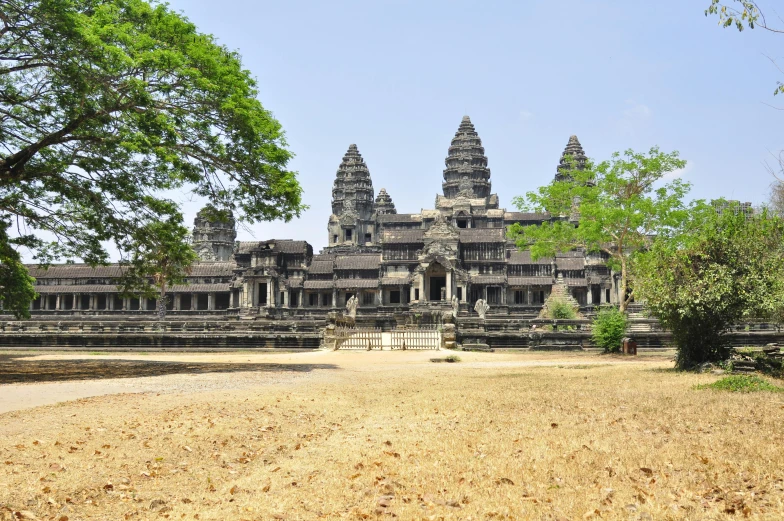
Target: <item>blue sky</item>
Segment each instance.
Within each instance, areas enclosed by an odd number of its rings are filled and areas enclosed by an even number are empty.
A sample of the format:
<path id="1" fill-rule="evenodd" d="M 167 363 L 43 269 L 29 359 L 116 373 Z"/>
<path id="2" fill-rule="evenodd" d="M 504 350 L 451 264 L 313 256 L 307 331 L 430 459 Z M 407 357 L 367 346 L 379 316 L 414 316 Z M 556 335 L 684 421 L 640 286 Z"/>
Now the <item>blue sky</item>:
<path id="1" fill-rule="evenodd" d="M 603 1 L 516 2 L 436 1 L 322 1 L 172 0 L 169 4 L 218 41 L 241 54 L 244 64 L 258 79 L 261 102 L 283 124 L 309 209 L 298 221 L 257 224 L 239 233 L 241 240 L 287 238 L 308 240 L 317 251 L 326 244 L 332 182 L 341 159 L 350 143 L 356 143 L 369 167 L 376 192 L 386 187 L 401 214 L 432 208 L 441 184 L 446 151 L 464 113 L 470 115 L 486 148 L 494 191 L 500 195 L 501 205 L 511 209 L 511 199 L 550 181 L 569 135 L 576 133 L 589 156 L 600 161 L 619 149 L 647 150 L 656 144 L 666 151 L 678 150 L 689 163 L 682 176 L 693 184 L 692 198 L 726 197 L 759 204 L 765 202 L 772 179 L 762 164 L 784 146 L 784 112 L 769 106 L 784 107 L 784 98 L 771 95 L 781 74 L 768 58 L 779 58 L 784 66 L 784 36 L 753 30 L 720 29 L 717 18 L 702 14 L 711 0 Z M 202 203 L 185 194 L 181 196 L 188 223 Z M 760 2 L 770 15 L 775 2 Z"/>

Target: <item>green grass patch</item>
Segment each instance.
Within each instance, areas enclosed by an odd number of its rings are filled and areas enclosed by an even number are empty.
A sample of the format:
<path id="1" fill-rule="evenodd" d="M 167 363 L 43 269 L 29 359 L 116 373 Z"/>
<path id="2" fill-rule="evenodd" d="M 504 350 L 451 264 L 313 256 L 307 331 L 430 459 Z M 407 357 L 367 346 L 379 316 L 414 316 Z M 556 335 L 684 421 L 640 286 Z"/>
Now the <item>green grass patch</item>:
<path id="1" fill-rule="evenodd" d="M 696 386 L 697 389 L 710 389 L 733 392 L 739 392 L 744 393 L 765 391 L 770 392 L 783 392 L 784 388 L 777 386 L 758 376 L 752 375 L 731 375 L 720 379 L 711 384 L 705 384 Z"/>

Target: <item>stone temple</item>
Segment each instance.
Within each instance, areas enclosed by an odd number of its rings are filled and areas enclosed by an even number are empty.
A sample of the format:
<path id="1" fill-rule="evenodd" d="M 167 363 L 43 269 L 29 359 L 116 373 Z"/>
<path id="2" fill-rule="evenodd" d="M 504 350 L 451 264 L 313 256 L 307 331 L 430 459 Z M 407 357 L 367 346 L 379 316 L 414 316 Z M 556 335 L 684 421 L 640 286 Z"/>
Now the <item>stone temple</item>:
<path id="1" fill-rule="evenodd" d="M 618 275 L 608 269 L 602 254 L 576 251 L 534 261 L 528 251 L 519 251 L 506 235 L 510 224 L 534 225 L 550 220 L 570 218 L 545 214 L 512 212 L 499 207 L 499 197 L 492 192 L 491 173 L 481 140 L 469 116 L 463 118 L 447 151 L 441 194 L 436 195 L 434 208 L 414 213 L 399 213 L 389 192 L 383 188 L 375 192 L 370 171 L 356 145 L 350 145 L 338 167 L 332 190 L 332 212 L 327 221 L 328 245 L 317 255 L 306 241 L 282 240 L 236 242 L 235 222 L 211 222 L 202 211 L 194 221 L 193 245 L 200 258 L 185 284 L 170 287 L 169 315 L 218 315 L 250 320 L 325 319 L 329 311 L 342 310 L 353 295 L 358 301 L 358 317 L 383 319 L 396 313 L 449 307 L 454 295 L 459 301 L 460 315 L 475 315 L 473 303 L 482 298 L 490 305 L 489 317 L 535 317 L 556 283 L 585 308 L 618 301 Z M 32 314 L 127 315 L 155 315 L 155 301 L 119 295 L 117 283 L 122 274 L 120 265 L 95 267 L 67 263 L 44 270 L 30 265 L 40 296 L 32 305 Z M 570 137 L 554 175 L 556 180 L 568 179 L 570 165 L 579 168 L 587 158 L 576 136 Z"/>

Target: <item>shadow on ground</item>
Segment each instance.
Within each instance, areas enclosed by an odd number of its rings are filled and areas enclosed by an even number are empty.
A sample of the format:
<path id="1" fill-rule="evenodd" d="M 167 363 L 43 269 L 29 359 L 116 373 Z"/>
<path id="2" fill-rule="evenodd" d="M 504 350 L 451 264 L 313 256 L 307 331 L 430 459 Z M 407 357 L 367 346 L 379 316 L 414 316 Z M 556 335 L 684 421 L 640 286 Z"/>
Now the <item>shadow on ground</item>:
<path id="1" fill-rule="evenodd" d="M 17 355 L 0 355 L 0 384 L 23 383 L 122 378 L 128 378 L 182 374 L 226 373 L 247 372 L 309 372 L 316 369 L 337 369 L 336 365 L 328 364 L 225 363 L 197 363 L 162 361 L 86 359 L 68 360 L 36 360 Z"/>

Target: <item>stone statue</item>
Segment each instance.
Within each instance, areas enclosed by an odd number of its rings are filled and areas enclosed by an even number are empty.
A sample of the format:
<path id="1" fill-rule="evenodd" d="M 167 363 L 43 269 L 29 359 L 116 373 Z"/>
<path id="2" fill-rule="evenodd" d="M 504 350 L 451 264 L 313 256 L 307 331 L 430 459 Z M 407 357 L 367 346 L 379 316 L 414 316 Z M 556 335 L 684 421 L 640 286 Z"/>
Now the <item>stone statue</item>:
<path id="1" fill-rule="evenodd" d="M 485 316 L 490 307 L 484 299 L 480 299 L 476 302 L 474 310 L 479 314 L 479 318 L 483 320 L 485 319 Z"/>
<path id="2" fill-rule="evenodd" d="M 445 301 L 446 299 L 446 288 L 444 287 L 442 287 L 440 291 L 440 299 L 441 301 Z"/>
<path id="3" fill-rule="evenodd" d="M 346 303 L 346 308 L 348 315 L 352 318 L 356 318 L 356 314 L 358 305 L 358 299 L 352 295 Z"/>
<path id="4" fill-rule="evenodd" d="M 457 318 L 459 311 L 459 301 L 457 297 L 453 295 L 451 300 L 451 304 L 453 312 L 453 316 Z"/>

